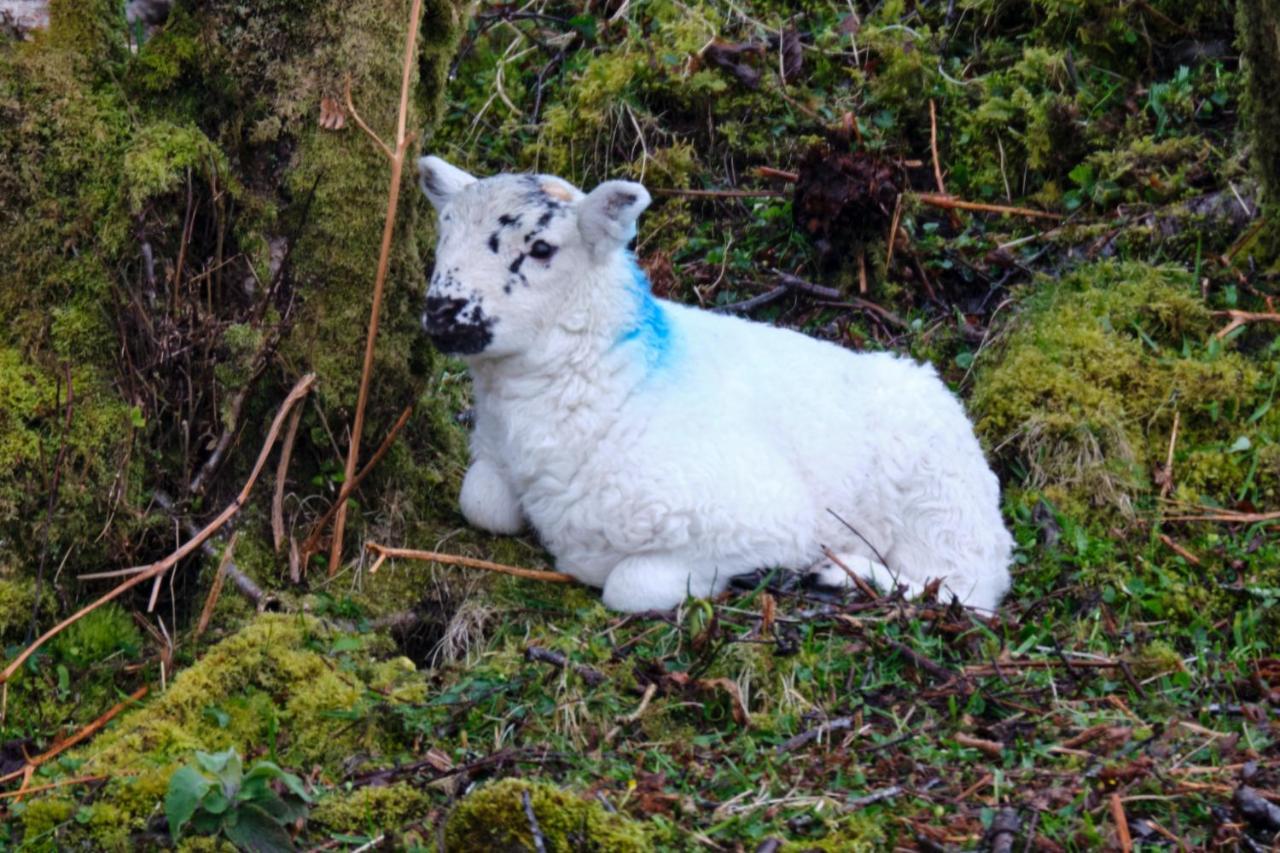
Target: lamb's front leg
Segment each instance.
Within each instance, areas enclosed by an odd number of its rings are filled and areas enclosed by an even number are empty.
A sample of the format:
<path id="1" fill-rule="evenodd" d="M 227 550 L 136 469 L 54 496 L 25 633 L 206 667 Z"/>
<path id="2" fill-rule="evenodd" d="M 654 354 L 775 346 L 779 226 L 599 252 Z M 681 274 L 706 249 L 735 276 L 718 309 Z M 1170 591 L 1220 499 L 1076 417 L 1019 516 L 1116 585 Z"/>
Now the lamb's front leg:
<path id="1" fill-rule="evenodd" d="M 611 609 L 630 612 L 673 609 L 689 595 L 708 596 L 720 591 L 728 584 L 729 577 L 708 576 L 676 558 L 665 554 L 627 556 L 609 573 L 603 587 L 602 602 Z"/>
<path id="2" fill-rule="evenodd" d="M 525 525 L 520 504 L 508 480 L 496 463 L 482 456 L 473 461 L 464 478 L 460 498 L 460 507 L 463 515 L 471 525 L 494 533 L 509 535 L 518 533 Z"/>

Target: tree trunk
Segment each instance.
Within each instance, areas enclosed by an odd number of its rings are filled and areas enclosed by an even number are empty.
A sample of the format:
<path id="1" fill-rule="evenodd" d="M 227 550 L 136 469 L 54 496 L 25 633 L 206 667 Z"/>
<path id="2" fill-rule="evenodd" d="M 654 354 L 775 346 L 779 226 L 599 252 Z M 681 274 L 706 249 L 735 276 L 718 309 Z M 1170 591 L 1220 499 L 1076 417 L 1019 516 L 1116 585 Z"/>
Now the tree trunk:
<path id="1" fill-rule="evenodd" d="M 1237 23 L 1240 46 L 1246 67 L 1248 80 L 1245 105 L 1252 155 L 1262 186 L 1264 225 L 1248 248 L 1256 261 L 1270 265 L 1280 261 L 1280 104 L 1276 101 L 1280 90 L 1280 0 L 1239 0 Z"/>

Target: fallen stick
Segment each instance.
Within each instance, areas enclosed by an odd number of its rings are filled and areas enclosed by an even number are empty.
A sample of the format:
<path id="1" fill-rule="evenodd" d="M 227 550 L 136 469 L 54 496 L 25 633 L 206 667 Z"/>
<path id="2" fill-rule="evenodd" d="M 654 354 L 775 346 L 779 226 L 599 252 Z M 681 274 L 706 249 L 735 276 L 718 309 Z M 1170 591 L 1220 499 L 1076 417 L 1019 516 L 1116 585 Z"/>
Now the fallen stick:
<path id="1" fill-rule="evenodd" d="M 931 193 L 917 193 L 914 198 L 923 204 L 944 209 L 954 209 L 978 212 L 984 212 L 1059 220 L 1063 218 L 1060 214 L 1026 208 L 965 201 L 946 195 Z"/>
<path id="2" fill-rule="evenodd" d="M 95 601 L 82 608 L 44 633 L 18 655 L 0 674 L 0 684 L 6 683 L 30 656 L 49 640 L 89 613 L 148 580 L 158 578 L 200 546 L 242 508 L 259 476 L 286 417 L 293 406 L 310 391 L 316 380 L 316 374 L 310 373 L 301 378 L 286 397 L 271 426 L 267 437 L 247 481 L 239 494 L 220 514 L 195 536 L 170 555 L 155 563 L 118 572 L 103 573 L 97 576 L 119 576 L 132 573 L 134 575 Z M 156 590 L 153 594 L 148 610 L 154 609 Z"/>
<path id="3" fill-rule="evenodd" d="M 71 737 L 59 743 L 33 758 L 29 758 L 25 767 L 0 777 L 0 784 L 22 776 L 29 776 L 32 771 L 68 749 L 87 739 L 96 733 L 128 706 L 138 701 L 147 693 L 149 688 L 144 685 L 133 693 L 125 700 L 118 703 L 97 719 L 87 725 Z"/>
<path id="4" fill-rule="evenodd" d="M 590 686 L 597 686 L 607 681 L 607 675 L 589 666 L 571 663 L 563 653 L 537 646 L 531 646 L 526 647 L 525 656 L 526 661 L 551 664 L 561 670 L 571 669 L 576 673 Z"/>
<path id="5" fill-rule="evenodd" d="M 312 531 L 299 549 L 299 564 L 304 571 L 312 555 L 318 552 L 319 541 L 324 529 L 347 499 L 368 475 L 389 450 L 398 434 L 413 413 L 413 406 L 408 406 L 401 414 L 378 448 L 365 465 L 354 477 L 344 481 L 338 497 L 320 519 L 313 527 Z"/>
<path id="6" fill-rule="evenodd" d="M 0 792 L 0 799 L 25 796 L 70 785 L 102 781 L 113 778 L 105 775 L 93 775 L 60 780 L 36 786 L 28 787 L 13 791 Z"/>
<path id="7" fill-rule="evenodd" d="M 385 546 L 370 541 L 366 546 L 367 550 L 378 555 L 378 559 L 369 572 L 374 573 L 387 558 L 409 559 L 484 570 L 529 579 L 555 583 L 571 583 L 577 580 L 570 575 L 558 572 L 535 570 L 501 564 L 479 559 L 443 553 Z"/>
<path id="8" fill-rule="evenodd" d="M 1230 318 L 1230 322 L 1215 334 L 1215 338 L 1222 339 L 1236 329 L 1251 322 L 1263 322 L 1280 323 L 1280 313 L 1249 312 L 1236 310 L 1214 311 L 1214 316 L 1224 316 Z"/>
<path id="9" fill-rule="evenodd" d="M 256 582 L 241 571 L 231 559 L 226 563 L 225 576 L 231 579 L 234 587 L 257 608 L 263 608 L 274 599 L 261 589 Z M 155 490 L 152 497 L 158 505 L 172 513 L 175 505 L 172 499 L 163 491 Z M 206 541 L 201 546 L 201 552 L 211 559 L 222 561 L 222 556 L 210 542 Z M 198 535 L 200 530 L 190 518 L 182 517 L 179 522 L 189 535 L 194 536 Z M 224 546 L 224 556 L 228 546 Z M 84 579 L 90 576 L 80 576 Z"/>
<path id="10" fill-rule="evenodd" d="M 649 191 L 655 195 L 701 198 L 745 198 L 768 197 L 784 197 L 788 194 L 784 191 L 772 190 L 705 190 L 670 188 L 656 188 Z"/>

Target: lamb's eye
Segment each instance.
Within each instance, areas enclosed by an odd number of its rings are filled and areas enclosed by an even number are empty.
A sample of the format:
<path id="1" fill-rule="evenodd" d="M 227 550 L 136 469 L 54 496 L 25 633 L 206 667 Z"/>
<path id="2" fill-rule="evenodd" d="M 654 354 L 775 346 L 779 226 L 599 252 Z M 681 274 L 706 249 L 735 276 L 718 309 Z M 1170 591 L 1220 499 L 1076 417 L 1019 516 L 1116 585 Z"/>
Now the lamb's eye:
<path id="1" fill-rule="evenodd" d="M 551 258 L 558 249 L 542 240 L 536 240 L 529 249 L 529 255 L 536 260 L 547 260 Z"/>

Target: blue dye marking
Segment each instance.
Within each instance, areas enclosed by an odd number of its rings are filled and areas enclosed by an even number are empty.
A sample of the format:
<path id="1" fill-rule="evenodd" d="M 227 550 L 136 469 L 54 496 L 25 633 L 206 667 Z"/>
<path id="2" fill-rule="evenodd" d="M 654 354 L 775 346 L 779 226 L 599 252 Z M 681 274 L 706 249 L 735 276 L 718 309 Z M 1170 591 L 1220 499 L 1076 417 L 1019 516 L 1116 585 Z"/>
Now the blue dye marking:
<path id="1" fill-rule="evenodd" d="M 627 290 L 636 298 L 636 315 L 632 326 L 621 334 L 617 341 L 619 345 L 638 340 L 643 346 L 646 362 L 650 369 L 662 367 L 669 359 L 672 346 L 672 332 L 669 321 L 662 307 L 651 294 L 649 279 L 631 257 L 630 262 L 632 278 Z"/>

